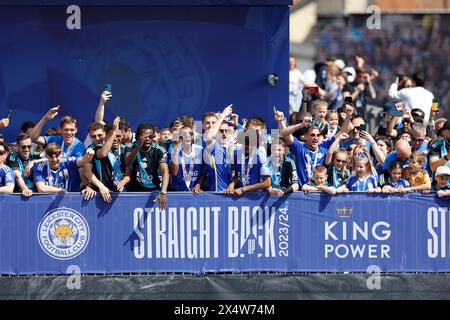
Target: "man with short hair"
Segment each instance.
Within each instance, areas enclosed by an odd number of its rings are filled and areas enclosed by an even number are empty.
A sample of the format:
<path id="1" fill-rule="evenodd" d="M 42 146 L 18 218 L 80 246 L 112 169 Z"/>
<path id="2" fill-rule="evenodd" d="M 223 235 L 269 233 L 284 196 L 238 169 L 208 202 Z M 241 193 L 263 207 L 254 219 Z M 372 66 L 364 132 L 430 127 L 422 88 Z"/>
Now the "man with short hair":
<path id="1" fill-rule="evenodd" d="M 62 158 L 62 149 L 60 145 L 56 143 L 49 143 L 45 149 L 45 153 L 46 161 L 36 164 L 33 169 L 34 171 L 34 180 L 37 191 L 41 193 L 78 192 L 80 191 L 80 177 L 78 169 L 91 161 L 94 154 L 93 149 L 88 149 L 85 155 L 81 157 L 70 157 L 63 161 Z"/>
<path id="2" fill-rule="evenodd" d="M 155 137 L 155 127 L 149 123 L 143 123 L 138 126 L 136 138 L 138 139 L 131 147 L 126 149 L 125 163 L 129 170 L 130 182 L 130 191 L 149 192 L 156 191 L 160 191 L 156 199 L 160 204 L 160 209 L 165 210 L 167 203 L 166 193 L 169 182 L 169 170 L 167 162 L 167 151 L 162 147 L 152 142 Z M 160 175 L 163 177 L 161 182 Z"/>
<path id="3" fill-rule="evenodd" d="M 11 168 L 6 165 L 5 163 L 7 156 L 8 150 L 6 146 L 3 142 L 0 142 L 0 193 L 12 193 L 14 190 L 15 183 L 14 182 L 14 174 Z"/>
<path id="4" fill-rule="evenodd" d="M 32 152 L 32 145 L 31 138 L 25 133 L 21 133 L 17 138 L 16 144 L 18 150 L 14 152 L 10 153 L 7 159 L 7 165 L 13 170 L 15 177 L 17 183 L 15 187 L 14 192 L 21 192 L 24 196 L 28 197 L 32 195 L 35 190 L 33 182 L 33 175 L 32 168 L 36 162 L 35 160 L 41 160 L 43 156 L 42 153 Z"/>
<path id="5" fill-rule="evenodd" d="M 58 106 L 51 108 L 36 125 L 33 129 L 30 136 L 31 136 L 33 142 L 45 146 L 51 143 L 56 143 L 62 146 L 61 151 L 62 153 L 61 158 L 63 162 L 70 157 L 74 157 L 78 158 L 83 156 L 86 151 L 84 144 L 76 137 L 77 131 L 77 122 L 75 118 L 71 116 L 65 116 L 60 120 L 61 136 L 40 136 L 42 130 L 46 122 L 55 118 L 58 114 L 60 106 Z"/>

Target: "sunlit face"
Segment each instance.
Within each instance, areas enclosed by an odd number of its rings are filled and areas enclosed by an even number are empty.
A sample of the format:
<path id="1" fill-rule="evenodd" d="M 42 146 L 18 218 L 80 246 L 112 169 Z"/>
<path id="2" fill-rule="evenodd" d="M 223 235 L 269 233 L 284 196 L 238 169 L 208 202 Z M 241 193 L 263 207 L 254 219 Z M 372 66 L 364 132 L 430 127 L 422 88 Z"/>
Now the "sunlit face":
<path id="1" fill-rule="evenodd" d="M 121 130 L 122 134 L 122 144 L 126 144 L 131 142 L 132 140 L 132 132 L 131 128 L 126 129 L 128 130 Z"/>
<path id="2" fill-rule="evenodd" d="M 193 141 L 193 139 L 194 133 L 192 129 L 187 127 L 183 127 L 179 132 L 183 143 L 183 145 L 191 145 Z"/>
<path id="3" fill-rule="evenodd" d="M 164 141 L 171 140 L 172 138 L 172 134 L 169 129 L 165 130 L 164 130 L 160 132 L 160 141 Z"/>
<path id="4" fill-rule="evenodd" d="M 222 124 L 219 128 L 219 130 L 216 136 L 217 139 L 220 144 L 226 144 L 228 140 L 228 137 L 232 130 L 228 125 L 224 124 Z"/>
<path id="5" fill-rule="evenodd" d="M 314 115 L 316 119 L 325 119 L 326 117 L 327 111 L 327 107 L 324 105 L 320 105 L 316 107 L 314 111 Z"/>
<path id="6" fill-rule="evenodd" d="M 407 141 L 409 143 L 411 140 L 411 135 L 407 133 L 403 133 L 400 137 L 401 139 Z"/>
<path id="7" fill-rule="evenodd" d="M 145 138 L 143 146 L 145 147 L 143 148 L 147 148 L 152 144 L 155 137 L 155 134 L 153 130 L 151 129 L 142 129 L 139 134 L 139 138 L 143 136 Z"/>
<path id="8" fill-rule="evenodd" d="M 396 168 L 397 169 L 392 169 L 390 172 L 391 179 L 393 182 L 397 182 L 402 176 L 402 169 Z"/>
<path id="9" fill-rule="evenodd" d="M 99 145 L 104 143 L 105 135 L 105 131 L 102 129 L 96 129 L 98 130 L 91 131 L 90 130 L 89 135 L 94 145 Z"/>
<path id="10" fill-rule="evenodd" d="M 61 128 L 61 134 L 66 145 L 67 144 L 72 144 L 75 138 L 77 132 L 77 128 L 75 124 L 74 123 L 64 122 Z"/>
<path id="11" fill-rule="evenodd" d="M 357 118 L 352 121 L 353 127 L 354 125 L 353 134 L 355 139 L 359 139 L 360 138 L 359 134 L 361 130 L 360 126 L 365 123 L 363 119 L 359 118 Z"/>
<path id="12" fill-rule="evenodd" d="M 296 59 L 294 57 L 290 57 L 289 60 L 289 66 L 290 70 L 294 70 L 296 67 Z"/>
<path id="13" fill-rule="evenodd" d="M 340 170 L 344 168 L 348 161 L 348 157 L 346 153 L 344 152 L 337 152 L 335 156 L 333 162 L 334 166 L 338 169 Z"/>
<path id="14" fill-rule="evenodd" d="M 381 150 L 384 154 L 385 155 L 387 155 L 389 151 L 388 148 L 387 144 L 382 140 L 378 140 L 377 143 L 377 144 Z"/>
<path id="15" fill-rule="evenodd" d="M 446 186 L 447 185 L 450 178 L 450 176 L 448 175 L 438 175 L 440 176 L 436 176 L 435 179 L 438 185 L 442 188 Z"/>
<path id="16" fill-rule="evenodd" d="M 362 158 L 356 158 L 354 159 L 355 163 L 355 168 L 356 176 L 360 178 L 360 177 L 364 177 L 367 173 L 367 169 L 368 159 L 364 157 Z"/>
<path id="17" fill-rule="evenodd" d="M 120 147 L 122 139 L 123 139 L 123 135 L 122 131 L 119 130 L 116 134 L 114 138 L 112 147 L 115 149 L 118 149 Z"/>
<path id="18" fill-rule="evenodd" d="M 338 115 L 335 113 L 331 114 L 330 115 L 328 118 L 328 121 L 330 125 L 331 128 L 333 129 L 337 128 L 338 124 Z"/>
<path id="19" fill-rule="evenodd" d="M 314 182 L 319 186 L 323 186 L 325 183 L 328 177 L 328 176 L 325 170 L 324 172 L 318 173 L 314 172 L 313 174 Z"/>
<path id="20" fill-rule="evenodd" d="M 411 140 L 410 144 L 411 146 L 414 150 L 419 148 L 423 143 L 425 140 L 425 134 L 422 132 L 416 132 L 412 131 L 411 134 Z"/>
<path id="21" fill-rule="evenodd" d="M 308 132 L 305 136 L 307 147 L 312 150 L 316 150 L 318 147 L 319 142 L 320 138 L 320 134 L 319 130 L 315 128 L 309 131 Z"/>
<path id="22" fill-rule="evenodd" d="M 20 154 L 23 159 L 28 159 L 30 155 L 32 146 L 32 142 L 31 139 L 26 139 L 18 142 L 17 146 Z"/>
<path id="23" fill-rule="evenodd" d="M 423 164 L 424 163 L 420 163 L 417 159 L 410 159 L 410 164 L 411 172 L 415 174 L 416 173 L 422 168 Z"/>
<path id="24" fill-rule="evenodd" d="M 207 130 L 211 128 L 217 121 L 217 118 L 213 116 L 209 116 L 211 117 L 207 117 L 203 120 L 202 125 L 203 130 Z"/>
<path id="25" fill-rule="evenodd" d="M 50 168 L 54 170 L 56 170 L 61 162 L 61 151 L 62 150 L 58 149 L 54 151 L 56 152 L 50 153 L 46 153 L 46 157 L 49 163 Z"/>

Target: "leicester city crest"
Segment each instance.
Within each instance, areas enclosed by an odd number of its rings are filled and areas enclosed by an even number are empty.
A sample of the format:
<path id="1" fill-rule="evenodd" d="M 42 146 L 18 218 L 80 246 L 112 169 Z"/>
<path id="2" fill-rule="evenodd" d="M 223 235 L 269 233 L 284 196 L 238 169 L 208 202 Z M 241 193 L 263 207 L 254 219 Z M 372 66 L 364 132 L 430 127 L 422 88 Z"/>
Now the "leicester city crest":
<path id="1" fill-rule="evenodd" d="M 38 241 L 44 252 L 55 259 L 64 260 L 72 259 L 82 253 L 88 244 L 89 238 L 89 227 L 86 220 L 81 214 L 74 210 L 69 208 L 57 208 L 47 213 L 42 219 L 38 227 Z"/>

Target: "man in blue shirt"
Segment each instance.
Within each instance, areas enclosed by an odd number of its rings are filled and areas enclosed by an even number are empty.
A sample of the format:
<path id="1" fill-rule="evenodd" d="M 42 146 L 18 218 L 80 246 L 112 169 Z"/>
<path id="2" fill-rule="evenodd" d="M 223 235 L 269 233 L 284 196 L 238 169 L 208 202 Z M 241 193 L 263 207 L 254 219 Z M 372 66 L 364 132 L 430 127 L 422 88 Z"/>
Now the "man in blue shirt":
<path id="1" fill-rule="evenodd" d="M 34 166 L 34 181 L 38 192 L 54 193 L 65 192 L 80 192 L 80 178 L 78 168 L 83 166 L 92 160 L 94 153 L 93 149 L 88 149 L 85 155 L 77 158 L 73 157 L 66 159 L 66 161 L 62 161 L 62 149 L 57 143 L 49 143 L 45 150 L 47 161 L 39 163 Z"/>
<path id="2" fill-rule="evenodd" d="M 315 166 L 324 164 L 325 159 L 329 148 L 335 140 L 334 136 L 319 143 L 320 130 L 315 126 L 310 125 L 305 135 L 306 142 L 301 142 L 295 138 L 290 134 L 284 136 L 288 145 L 289 145 L 292 156 L 295 157 L 295 161 L 300 184 L 302 185 L 310 181 L 313 177 L 313 170 Z"/>
<path id="3" fill-rule="evenodd" d="M 206 146 L 203 153 L 204 169 L 204 177 L 203 188 L 208 191 L 212 191 L 221 192 L 227 189 L 232 181 L 232 164 L 233 146 L 229 139 L 233 132 L 233 130 L 225 120 L 229 116 L 232 114 L 232 107 L 228 105 L 220 115 L 218 120 L 204 132 L 204 139 Z M 201 185 L 197 185 L 196 188 L 199 189 Z"/>
<path id="4" fill-rule="evenodd" d="M 34 127 L 30 135 L 33 141 L 38 144 L 45 146 L 51 143 L 56 143 L 62 146 L 62 161 L 63 161 L 70 157 L 82 157 L 86 151 L 84 144 L 76 137 L 77 131 L 77 122 L 75 118 L 71 116 L 64 116 L 60 122 L 60 126 L 61 136 L 40 136 L 41 132 L 46 122 L 53 119 L 57 116 L 60 106 L 55 107 L 50 109 Z"/>
<path id="5" fill-rule="evenodd" d="M 5 166 L 5 162 L 7 157 L 7 149 L 4 143 L 0 141 L 0 193 L 12 193 L 14 189 L 15 184 L 14 179 L 14 174 L 11 168 L 6 165 Z"/>

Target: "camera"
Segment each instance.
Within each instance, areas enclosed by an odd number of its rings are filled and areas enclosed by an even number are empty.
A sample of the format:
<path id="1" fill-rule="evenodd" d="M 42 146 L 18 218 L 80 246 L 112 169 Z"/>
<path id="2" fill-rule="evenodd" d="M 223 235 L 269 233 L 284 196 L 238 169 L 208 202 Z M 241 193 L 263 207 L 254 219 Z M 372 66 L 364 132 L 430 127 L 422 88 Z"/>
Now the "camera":
<path id="1" fill-rule="evenodd" d="M 267 78 L 268 83 L 273 86 L 275 86 L 278 82 L 279 78 L 278 78 L 277 74 L 269 74 Z"/>

